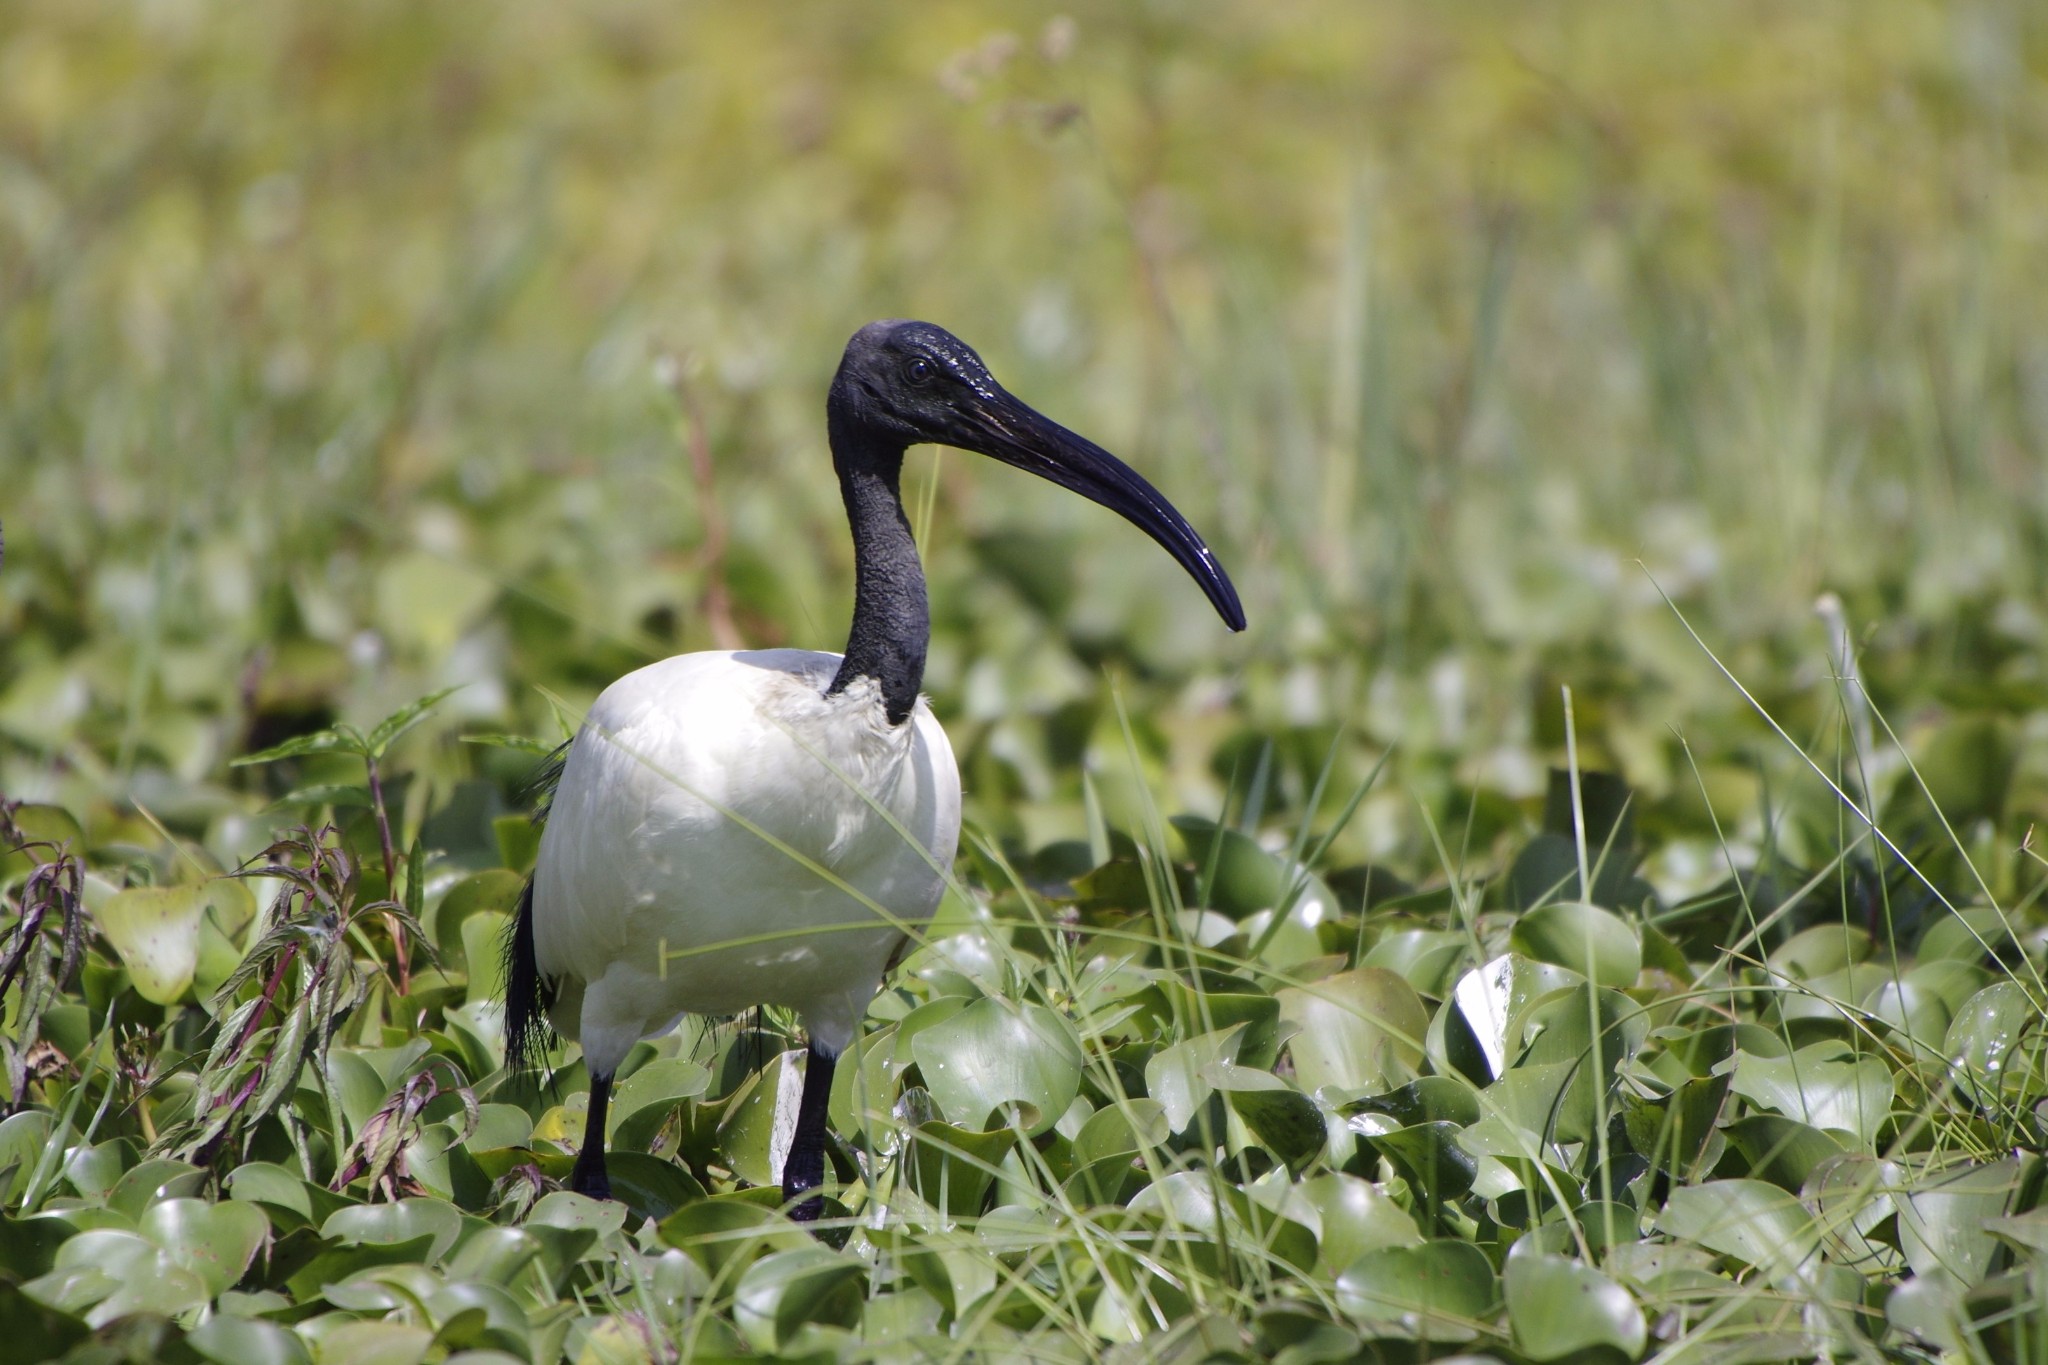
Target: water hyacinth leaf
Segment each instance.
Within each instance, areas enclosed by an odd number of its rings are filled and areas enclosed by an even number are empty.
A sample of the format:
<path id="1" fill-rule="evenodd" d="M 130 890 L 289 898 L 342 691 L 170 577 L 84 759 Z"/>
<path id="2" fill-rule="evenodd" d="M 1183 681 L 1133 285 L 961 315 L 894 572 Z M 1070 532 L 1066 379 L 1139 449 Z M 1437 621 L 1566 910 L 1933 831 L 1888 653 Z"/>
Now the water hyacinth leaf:
<path id="1" fill-rule="evenodd" d="M 1478 1122 L 1482 1113 L 1477 1091 L 1461 1079 L 1451 1076 L 1424 1076 L 1393 1090 L 1352 1100 L 1341 1107 L 1346 1116 L 1380 1115 L 1392 1120 L 1395 1126 L 1409 1126 L 1430 1121 L 1444 1121 L 1464 1126 Z M 1361 1125 L 1357 1131 L 1375 1131 L 1375 1125 Z"/>
<path id="2" fill-rule="evenodd" d="M 1357 1258 L 1336 1280 L 1336 1297 L 1339 1308 L 1358 1323 L 1392 1326 L 1404 1332 L 1442 1341 L 1472 1340 L 1476 1327 L 1489 1313 L 1497 1299 L 1495 1274 L 1484 1253 L 1468 1242 L 1435 1239 L 1416 1246 L 1372 1250 Z"/>
<path id="3" fill-rule="evenodd" d="M 1794 1195 L 1774 1185 L 1751 1179 L 1726 1179 L 1673 1190 L 1655 1222 L 1656 1230 L 1746 1263 L 1774 1279 L 1809 1273 L 1820 1238 L 1810 1213 Z"/>
<path id="4" fill-rule="evenodd" d="M 807 1233 L 777 1211 L 745 1195 L 722 1194 L 683 1206 L 658 1224 L 660 1240 L 692 1257 L 711 1278 L 728 1277 L 768 1251 L 784 1251 L 814 1245 Z"/>
<path id="5" fill-rule="evenodd" d="M 782 1162 L 794 1131 L 807 1055 L 794 1049 L 778 1054 L 731 1097 L 717 1125 L 717 1145 L 726 1165 L 749 1184 L 765 1186 L 779 1184 Z"/>
<path id="6" fill-rule="evenodd" d="M 1689 1176 L 1706 1151 L 1723 1108 L 1731 1078 L 1726 1074 L 1687 1079 L 1661 1096 L 1651 1087 L 1625 1079 L 1617 1096 L 1630 1144 L 1656 1167 L 1670 1174 Z"/>
<path id="7" fill-rule="evenodd" d="M 1421 994 L 1435 998 L 1444 995 L 1470 946 L 1470 940 L 1464 935 L 1443 930 L 1405 929 L 1384 936 L 1372 946 L 1361 960 L 1361 966 L 1389 970 L 1400 976 Z"/>
<path id="8" fill-rule="evenodd" d="M 1960 1084 L 1985 1103 L 1995 1103 L 2007 1096 L 2041 1093 L 2044 1088 L 2043 1050 L 2048 1048 L 2048 1015 L 2020 982 L 2008 980 L 1986 987 L 1969 997 L 1955 1015 L 1944 1041 L 1944 1052 Z"/>
<path id="9" fill-rule="evenodd" d="M 1978 1283 L 1989 1268 L 1998 1243 L 1988 1224 L 2008 1212 L 2041 1158 L 2032 1155 L 1954 1169 L 1908 1181 L 1896 1199 L 1900 1247 L 1913 1271 L 1920 1276 L 1944 1275 L 1964 1287 Z"/>
<path id="10" fill-rule="evenodd" d="M 1626 1289 L 1602 1272 L 1556 1254 L 1509 1255 L 1502 1276 L 1509 1323 L 1518 1349 L 1532 1360 L 1543 1362 L 1559 1360 L 1596 1348 L 1612 1348 L 1631 1361 L 1641 1355 L 1647 1343 L 1647 1327 L 1641 1309 Z"/>
<path id="11" fill-rule="evenodd" d="M 740 1278 L 734 1300 L 735 1323 L 751 1345 L 761 1352 L 776 1352 L 804 1324 L 814 1322 L 850 1328 L 859 1322 L 868 1267 L 863 1261 L 814 1245 L 767 1255 L 750 1265 Z"/>
<path id="12" fill-rule="evenodd" d="M 1749 1175 L 1795 1193 L 1801 1191 L 1815 1170 L 1823 1163 L 1844 1154 L 1843 1144 L 1833 1136 L 1806 1124 L 1774 1114 L 1750 1114 L 1721 1129 L 1733 1151 L 1748 1165 Z"/>
<path id="13" fill-rule="evenodd" d="M 619 1083 L 609 1114 L 609 1141 L 616 1147 L 645 1148 L 673 1108 L 683 1100 L 703 1095 L 711 1083 L 710 1068 L 694 1060 L 679 1058 L 659 1058 L 639 1068 Z"/>
<path id="14" fill-rule="evenodd" d="M 1176 979 L 1157 983 L 1131 998 L 1131 1003 L 1143 1012 L 1163 1032 L 1185 1037 L 1223 1031 L 1241 1023 L 1245 1026 L 1234 1060 L 1240 1065 L 1268 1070 L 1277 1058 L 1281 1042 L 1282 1003 L 1273 995 L 1212 989 L 1198 990 Z"/>
<path id="15" fill-rule="evenodd" d="M 1180 815 L 1169 821 L 1184 841 L 1198 879 L 1208 877 L 1209 907 L 1241 920 L 1257 912 L 1288 907 L 1310 928 L 1334 914 L 1339 902 L 1321 878 L 1285 856 L 1267 851 L 1249 836 L 1193 815 Z"/>
<path id="16" fill-rule="evenodd" d="M 184 1343 L 205 1360 L 221 1365 L 311 1365 L 312 1357 L 300 1337 L 283 1327 L 262 1320 L 216 1314 L 187 1335 Z"/>
<path id="17" fill-rule="evenodd" d="M 1892 1070 L 1880 1059 L 1845 1060 L 1840 1043 L 1824 1042 L 1803 1048 L 1790 1058 L 1763 1058 L 1741 1053 L 1731 1085 L 1732 1092 L 1763 1108 L 1815 1127 L 1848 1131 L 1870 1143 L 1889 1113 L 1893 1094 Z"/>
<path id="18" fill-rule="evenodd" d="M 1318 1245 L 1318 1264 L 1328 1274 L 1348 1266 L 1367 1251 L 1421 1244 L 1423 1237 L 1412 1217 L 1374 1183 L 1350 1174 L 1331 1172 L 1314 1177 L 1301 1185 L 1303 1195 L 1320 1215 L 1321 1233 Z"/>
<path id="19" fill-rule="evenodd" d="M 1383 1090 L 1412 1080 L 1423 1059 L 1422 1044 L 1429 1016 L 1412 985 L 1391 971 L 1368 967 L 1340 973 L 1301 987 L 1276 991 L 1283 1026 L 1292 1030 L 1289 1047 L 1298 1083 L 1311 1094 L 1324 1087 Z"/>
<path id="20" fill-rule="evenodd" d="M 177 1264 L 200 1276 L 209 1298 L 216 1297 L 239 1281 L 271 1230 L 264 1213 L 248 1204 L 231 1201 L 211 1203 L 195 1198 L 166 1199 L 150 1207 L 138 1223 L 138 1232 L 170 1255 Z"/>
<path id="21" fill-rule="evenodd" d="M 131 888 L 115 895 L 95 912 L 95 920 L 127 971 L 138 993 L 154 1004 L 173 1004 L 183 997 L 192 983 L 199 961 L 201 927 L 210 909 L 221 926 L 245 918 L 249 891 L 231 879 L 216 879 L 184 886 Z"/>
<path id="22" fill-rule="evenodd" d="M 1146 1063 L 1145 1076 L 1147 1095 L 1162 1105 L 1169 1128 L 1175 1133 L 1183 1132 L 1214 1091 L 1205 1074 L 1217 1064 L 1233 1062 L 1246 1027 L 1241 1025 L 1190 1038 L 1157 1051 Z"/>
<path id="23" fill-rule="evenodd" d="M 934 1207 L 958 1216 L 978 1214 L 1002 1161 L 1019 1140 L 1016 1130 L 1008 1127 L 979 1132 L 932 1120 L 920 1124 L 906 1136 L 910 1156 L 906 1176 L 912 1190 Z"/>
<path id="24" fill-rule="evenodd" d="M 1538 998 L 1584 979 L 1569 969 L 1510 953 L 1499 956 L 1459 978 L 1449 1004 L 1480 1050 L 1489 1081 L 1504 1075 L 1519 1046 L 1519 1040 L 1512 1035 L 1511 1025 L 1528 1004 Z M 1438 1013 L 1448 1020 L 1446 1010 Z"/>
<path id="25" fill-rule="evenodd" d="M 1642 948 L 1636 934 L 1617 914 L 1581 901 L 1560 901 L 1540 906 L 1519 916 L 1509 937 L 1512 947 L 1534 960 L 1572 969 L 1601 985 L 1618 988 L 1633 985 L 1642 968 Z"/>
<path id="26" fill-rule="evenodd" d="M 389 1204 L 352 1205 L 334 1212 L 321 1227 L 321 1235 L 342 1245 L 407 1243 L 423 1237 L 427 1239 L 428 1253 L 423 1259 L 436 1263 L 454 1244 L 462 1228 L 462 1213 L 448 1202 L 426 1198 L 408 1198 Z"/>
<path id="27" fill-rule="evenodd" d="M 1866 1273 L 1896 1271 L 1902 1259 L 1896 1248 L 1875 1234 L 1895 1213 L 1894 1192 L 1901 1188 L 1906 1176 L 1902 1165 L 1860 1153 L 1844 1153 L 1816 1163 L 1800 1192 L 1802 1201 L 1813 1213 L 1827 1252 L 1835 1261 Z"/>
<path id="28" fill-rule="evenodd" d="M 1222 1092 L 1230 1106 L 1257 1137 L 1261 1145 L 1292 1169 L 1298 1169 L 1311 1157 L 1323 1150 L 1329 1130 L 1315 1101 L 1274 1074 L 1220 1062 L 1204 1071 L 1204 1078 L 1216 1090 Z"/>
<path id="29" fill-rule="evenodd" d="M 515 911 L 526 881 L 522 876 L 503 867 L 472 874 L 450 887 L 426 918 L 424 928 L 439 954 L 442 965 L 450 971 L 468 971 L 470 962 L 461 929 L 469 916 L 479 911 L 493 911 L 508 915 Z"/>
<path id="30" fill-rule="evenodd" d="M 1035 1005 L 1014 1006 L 985 996 L 950 1018 L 918 1032 L 910 1044 L 927 1088 L 950 1120 L 963 1127 L 978 1127 L 1003 1106 L 1018 1105 L 1025 1131 L 1033 1136 L 1049 1128 L 1069 1108 L 1080 1087 L 1083 1056 L 1068 1024 L 1051 1010 Z"/>
<path id="31" fill-rule="evenodd" d="M 1477 1172 L 1477 1160 L 1456 1141 L 1461 1128 L 1448 1122 L 1432 1122 L 1362 1137 L 1361 1142 L 1388 1159 L 1422 1199 L 1431 1203 L 1459 1199 L 1471 1191 Z"/>
<path id="32" fill-rule="evenodd" d="M 1870 959 L 1874 946 L 1868 933 L 1851 925 L 1839 922 L 1816 925 L 1797 933 L 1769 954 L 1767 961 L 1772 970 L 1796 981 L 1813 982 L 1836 974 Z"/>

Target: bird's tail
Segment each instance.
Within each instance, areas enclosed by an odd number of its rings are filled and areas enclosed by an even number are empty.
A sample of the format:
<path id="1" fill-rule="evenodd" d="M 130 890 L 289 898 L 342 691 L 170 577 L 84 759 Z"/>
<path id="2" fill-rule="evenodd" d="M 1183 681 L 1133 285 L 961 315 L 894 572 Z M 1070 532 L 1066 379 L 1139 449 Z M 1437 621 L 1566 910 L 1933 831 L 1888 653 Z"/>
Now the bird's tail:
<path id="1" fill-rule="evenodd" d="M 514 1074 L 539 1067 L 554 1036 L 545 1012 L 553 990 L 540 974 L 536 960 L 533 921 L 534 882 L 528 878 L 504 942 L 505 1015 L 504 1026 L 506 1068 Z"/>

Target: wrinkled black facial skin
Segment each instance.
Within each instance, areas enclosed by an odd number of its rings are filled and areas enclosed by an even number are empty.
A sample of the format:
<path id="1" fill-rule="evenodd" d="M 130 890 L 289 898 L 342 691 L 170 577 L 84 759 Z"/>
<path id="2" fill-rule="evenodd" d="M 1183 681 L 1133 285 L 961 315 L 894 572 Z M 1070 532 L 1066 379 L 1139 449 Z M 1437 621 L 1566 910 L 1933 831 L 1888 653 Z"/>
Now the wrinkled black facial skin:
<path id="1" fill-rule="evenodd" d="M 1234 586 L 1198 533 L 1150 483 L 1109 453 L 1023 404 L 998 383 L 972 348 L 934 323 L 884 320 L 859 329 L 849 343 L 828 397 L 828 428 L 856 545 L 856 612 L 845 661 L 831 690 L 839 692 L 861 676 L 878 680 L 892 724 L 907 716 L 921 681 L 929 621 L 922 574 L 902 511 L 899 486 L 903 452 L 912 443 L 944 444 L 988 456 L 1047 479 L 1118 512 L 1164 546 L 1201 586 L 1226 625 L 1237 631 L 1246 623 Z"/>

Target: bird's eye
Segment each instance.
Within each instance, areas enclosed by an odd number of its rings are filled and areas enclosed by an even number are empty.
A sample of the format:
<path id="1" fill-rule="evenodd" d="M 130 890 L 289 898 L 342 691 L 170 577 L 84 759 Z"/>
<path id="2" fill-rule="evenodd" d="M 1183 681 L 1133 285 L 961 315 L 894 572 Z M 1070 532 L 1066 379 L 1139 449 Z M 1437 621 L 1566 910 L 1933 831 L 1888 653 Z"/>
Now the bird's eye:
<path id="1" fill-rule="evenodd" d="M 903 373 L 906 380 L 913 385 L 922 385 L 931 381 L 937 371 L 929 359 L 922 357 L 914 357 L 905 363 Z"/>

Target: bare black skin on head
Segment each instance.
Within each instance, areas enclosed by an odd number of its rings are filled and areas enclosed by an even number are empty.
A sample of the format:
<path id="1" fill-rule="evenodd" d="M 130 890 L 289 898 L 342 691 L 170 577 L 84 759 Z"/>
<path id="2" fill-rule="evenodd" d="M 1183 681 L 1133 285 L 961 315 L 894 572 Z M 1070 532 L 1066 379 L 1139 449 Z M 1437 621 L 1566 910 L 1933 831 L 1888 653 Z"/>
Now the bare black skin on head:
<path id="1" fill-rule="evenodd" d="M 1241 631 L 1245 619 L 1232 583 L 1201 538 L 1171 504 L 1137 473 L 1096 445 L 1034 411 L 1003 389 L 973 350 L 942 327 L 919 321 L 881 321 L 862 327 L 850 340 L 827 399 L 828 433 L 856 546 L 856 606 L 845 657 L 827 693 L 843 692 L 857 677 L 876 680 L 891 724 L 905 720 L 920 689 L 929 636 L 929 614 L 924 579 L 899 492 L 902 460 L 908 445 L 942 444 L 989 456 L 1058 483 L 1120 513 L 1164 546 L 1200 584 L 1229 628 Z"/>

